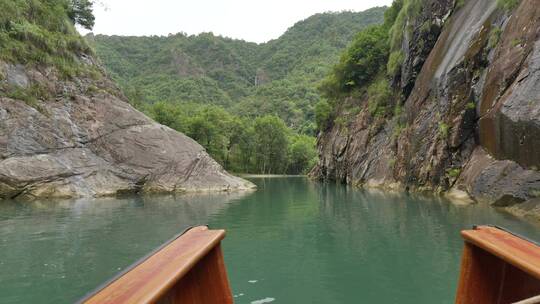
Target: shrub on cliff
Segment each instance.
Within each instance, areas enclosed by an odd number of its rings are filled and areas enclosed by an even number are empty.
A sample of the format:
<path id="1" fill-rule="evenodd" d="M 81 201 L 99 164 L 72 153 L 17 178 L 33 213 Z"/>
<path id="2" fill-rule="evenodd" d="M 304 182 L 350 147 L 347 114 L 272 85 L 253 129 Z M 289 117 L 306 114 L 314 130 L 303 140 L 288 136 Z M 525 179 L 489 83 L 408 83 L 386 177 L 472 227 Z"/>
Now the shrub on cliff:
<path id="1" fill-rule="evenodd" d="M 355 88 L 365 86 L 378 74 L 382 67 L 386 65 L 389 50 L 387 40 L 387 29 L 382 26 L 373 26 L 359 33 L 346 51 L 342 55 L 339 63 L 335 66 L 329 76 L 322 82 L 321 89 L 323 94 L 330 98 L 336 98 L 341 93 L 351 92 Z"/>
<path id="2" fill-rule="evenodd" d="M 83 54 L 90 54 L 91 50 L 83 39 L 74 28 L 74 24 L 80 24 L 90 29 L 93 24 L 92 3 L 85 0 L 10 0 L 0 2 L 0 59 L 10 62 L 16 62 L 26 64 L 38 64 L 55 66 L 65 76 L 72 76 L 83 68 L 76 61 L 77 56 Z"/>
<path id="3" fill-rule="evenodd" d="M 367 90 L 369 98 L 369 103 L 368 108 L 372 116 L 377 117 L 383 116 L 389 112 L 391 99 L 392 95 L 392 91 L 387 80 L 382 78 L 370 85 Z"/>
<path id="4" fill-rule="evenodd" d="M 519 3 L 519 0 L 497 0 L 497 7 L 506 11 L 511 11 L 517 7 Z"/>
<path id="5" fill-rule="evenodd" d="M 395 51 L 400 49 L 404 31 L 409 31 L 409 33 L 412 33 L 412 25 L 407 23 L 407 19 L 408 20 L 412 19 L 420 13 L 423 5 L 422 0 L 395 0 L 392 5 L 392 8 L 396 11 L 400 10 L 395 16 L 394 21 L 389 25 L 390 47 L 391 51 Z"/>
<path id="6" fill-rule="evenodd" d="M 326 100 L 322 100 L 316 104 L 315 109 L 315 116 L 317 128 L 320 131 L 324 131 L 329 126 L 329 122 L 331 118 L 332 112 L 332 107 Z"/>
<path id="7" fill-rule="evenodd" d="M 385 11 L 383 24 L 371 27 L 359 32 L 348 48 L 344 52 L 341 57 L 339 63 L 334 66 L 332 70 L 322 82 L 319 88 L 325 97 L 332 99 L 338 99 L 345 95 L 350 93 L 355 89 L 365 88 L 371 84 L 379 73 L 384 70 L 388 70 L 388 75 L 393 76 L 399 68 L 403 60 L 403 54 L 395 47 L 401 39 L 402 28 L 407 18 L 407 14 L 417 13 L 420 1 L 418 0 L 395 0 L 390 8 Z M 390 50 L 394 51 L 390 56 Z"/>

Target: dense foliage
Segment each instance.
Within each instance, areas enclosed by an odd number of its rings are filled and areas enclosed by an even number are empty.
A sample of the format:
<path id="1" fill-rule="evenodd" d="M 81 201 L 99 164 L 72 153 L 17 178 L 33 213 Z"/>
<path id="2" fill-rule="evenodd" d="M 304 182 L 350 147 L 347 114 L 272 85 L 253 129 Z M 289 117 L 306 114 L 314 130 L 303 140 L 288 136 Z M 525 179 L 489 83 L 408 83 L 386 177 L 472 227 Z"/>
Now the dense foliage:
<path id="1" fill-rule="evenodd" d="M 228 170 L 239 172 L 276 173 L 301 174 L 313 166 L 317 156 L 314 149 L 315 141 L 313 137 L 297 134 L 285 125 L 284 121 L 273 115 L 262 116 L 253 120 L 229 114 L 226 110 L 219 106 L 190 103 L 181 103 L 157 102 L 150 109 L 150 115 L 157 121 L 184 133 L 197 141 L 206 148 L 209 153 Z"/>
<path id="2" fill-rule="evenodd" d="M 324 81 L 321 87 L 328 97 L 332 97 L 337 96 L 341 93 L 345 93 L 350 92 L 353 88 L 362 87 L 370 83 L 380 71 L 382 66 L 386 64 L 388 56 L 387 29 L 382 26 L 373 26 L 359 33 L 355 38 L 353 42 L 341 57 L 340 62 L 334 66 L 332 74 Z"/>
<path id="3" fill-rule="evenodd" d="M 16 62 L 27 64 L 55 66 L 65 76 L 72 76 L 81 72 L 83 68 L 78 61 L 78 57 L 82 54 L 90 54 L 91 50 L 85 41 L 77 32 L 73 25 L 79 24 L 90 29 L 93 25 L 92 2 L 85 0 L 10 0 L 8 1 L 0 1 L 0 59 L 11 62 Z"/>
<path id="4" fill-rule="evenodd" d="M 350 45 L 342 54 L 339 61 L 332 69 L 318 88 L 327 100 L 316 105 L 316 120 L 320 129 L 324 130 L 334 123 L 337 109 L 346 96 L 366 96 L 368 101 L 367 108 L 372 117 L 382 117 L 391 116 L 398 111 L 399 104 L 396 105 L 394 93 L 390 85 L 390 80 L 399 70 L 404 59 L 400 46 L 403 32 L 407 26 L 406 20 L 413 14 L 418 13 L 420 0 L 395 0 L 390 8 L 384 12 L 384 23 L 369 27 L 358 33 Z M 346 119 L 342 116 L 340 120 Z"/>
<path id="5" fill-rule="evenodd" d="M 374 8 L 361 13 L 347 12 L 317 14 L 296 24 L 278 39 L 262 44 L 258 44 L 216 36 L 211 33 L 189 36 L 182 33 L 165 37 L 151 37 L 87 36 L 113 78 L 117 80 L 135 106 L 151 115 L 159 122 L 185 133 L 202 144 L 216 160 L 232 171 L 258 173 L 305 173 L 314 163 L 316 156 L 314 135 L 324 120 L 320 117 L 331 109 L 317 89 L 317 85 L 339 59 L 339 55 L 358 31 L 368 26 L 382 22 L 385 8 Z M 377 55 L 378 49 L 372 49 L 373 58 L 384 57 L 387 52 Z"/>
<path id="6" fill-rule="evenodd" d="M 301 133 L 315 135 L 314 107 L 321 98 L 316 88 L 317 84 L 326 74 L 355 34 L 367 26 L 382 22 L 385 8 L 374 8 L 361 13 L 349 12 L 317 14 L 296 24 L 278 39 L 262 44 L 258 44 L 216 36 L 211 33 L 189 36 L 182 33 L 161 37 L 156 36 L 148 37 L 88 36 L 90 42 L 94 44 L 96 51 L 113 78 L 117 80 L 132 100 L 138 103 L 151 104 L 161 101 L 177 103 L 192 103 L 220 105 L 232 113 L 253 118 L 263 115 L 278 115 L 288 126 Z"/>

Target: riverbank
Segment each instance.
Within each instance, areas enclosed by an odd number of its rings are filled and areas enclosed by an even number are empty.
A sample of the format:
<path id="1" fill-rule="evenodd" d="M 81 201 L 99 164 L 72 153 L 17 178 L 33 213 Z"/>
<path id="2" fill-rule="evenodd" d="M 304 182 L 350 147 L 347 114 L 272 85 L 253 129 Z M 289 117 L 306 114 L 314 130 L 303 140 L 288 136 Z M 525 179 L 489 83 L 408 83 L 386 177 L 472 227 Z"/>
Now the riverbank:
<path id="1" fill-rule="evenodd" d="M 304 175 L 289 175 L 269 174 L 234 174 L 237 176 L 241 178 L 283 178 L 300 177 L 305 178 L 308 176 Z"/>

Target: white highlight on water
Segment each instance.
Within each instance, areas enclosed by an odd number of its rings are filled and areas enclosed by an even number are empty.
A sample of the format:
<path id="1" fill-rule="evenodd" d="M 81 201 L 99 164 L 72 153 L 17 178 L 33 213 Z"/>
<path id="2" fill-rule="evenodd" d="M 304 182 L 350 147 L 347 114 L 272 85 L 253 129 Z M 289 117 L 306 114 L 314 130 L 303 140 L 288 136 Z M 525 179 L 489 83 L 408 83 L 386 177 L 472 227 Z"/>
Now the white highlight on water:
<path id="1" fill-rule="evenodd" d="M 275 298 L 268 297 L 266 298 L 250 302 L 252 303 L 250 304 L 260 304 L 269 303 L 275 301 Z"/>

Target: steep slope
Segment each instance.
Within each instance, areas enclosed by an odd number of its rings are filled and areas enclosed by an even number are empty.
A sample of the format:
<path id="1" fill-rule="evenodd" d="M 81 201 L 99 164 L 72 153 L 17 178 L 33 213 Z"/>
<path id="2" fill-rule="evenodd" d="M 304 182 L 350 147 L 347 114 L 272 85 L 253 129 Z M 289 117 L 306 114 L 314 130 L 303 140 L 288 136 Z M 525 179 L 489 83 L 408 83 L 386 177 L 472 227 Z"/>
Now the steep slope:
<path id="1" fill-rule="evenodd" d="M 169 128 L 156 123 L 129 105 L 120 91 L 106 76 L 83 39 L 75 31 L 68 14 L 69 2 L 57 1 L 0 1 L 0 10 L 7 21 L 0 24 L 0 198 L 64 198 L 113 195 L 128 192 L 170 192 L 232 190 L 252 188 L 252 184 L 225 172 L 195 141 Z"/>
<path id="2" fill-rule="evenodd" d="M 143 97 L 143 101 L 151 103 L 159 101 L 175 101 L 179 100 L 222 105 L 227 106 L 232 102 L 231 98 L 238 98 L 247 95 L 255 74 L 252 64 L 258 46 L 256 44 L 215 36 L 209 32 L 195 36 L 190 36 L 180 33 L 166 37 L 155 36 L 147 37 L 124 37 L 120 36 L 88 35 L 87 39 L 94 46 L 99 57 L 111 75 L 128 93 L 136 88 Z"/>
<path id="3" fill-rule="evenodd" d="M 133 97 L 143 104 L 155 103 L 159 101 L 221 105 L 232 113 L 252 117 L 268 114 L 277 114 L 293 129 L 314 135 L 313 106 L 321 99 L 315 87 L 319 80 L 337 60 L 340 52 L 344 49 L 355 33 L 367 26 L 381 22 L 385 8 L 374 8 L 363 12 L 347 12 L 318 14 L 297 23 L 279 38 L 259 45 L 253 43 L 216 36 L 210 33 L 188 36 L 182 33 L 165 37 L 128 37 L 93 35 L 87 36 L 106 68 L 128 96 Z"/>
<path id="4" fill-rule="evenodd" d="M 396 188 L 414 191 L 428 191 L 443 192 L 455 199 L 480 201 L 504 207 L 517 214 L 529 214 L 540 217 L 540 158 L 540 141 L 540 91 L 538 91 L 540 42 L 540 8 L 536 0 L 522 0 L 516 8 L 503 7 L 494 0 L 462 1 L 438 0 L 407 0 L 391 31 L 398 29 L 404 34 L 391 48 L 392 54 L 400 54 L 399 67 L 388 73 L 394 98 L 389 101 L 397 110 L 378 115 L 369 109 L 374 99 L 362 89 L 353 97 L 343 98 L 335 107 L 334 117 L 348 117 L 344 123 L 330 122 L 328 128 L 320 134 L 318 142 L 320 161 L 312 173 L 316 177 L 372 187 Z M 350 109 L 359 107 L 356 113 Z"/>
<path id="5" fill-rule="evenodd" d="M 322 76 L 323 67 L 327 68 L 336 62 L 342 50 L 346 48 L 353 36 L 359 31 L 371 25 L 382 23 L 385 7 L 376 7 L 360 12 L 351 12 L 323 13 L 314 15 L 293 25 L 279 38 L 260 45 L 261 49 L 258 55 L 259 62 L 257 67 L 262 69 L 271 80 L 281 79 L 292 73 L 302 72 L 307 77 L 313 79 Z"/>

